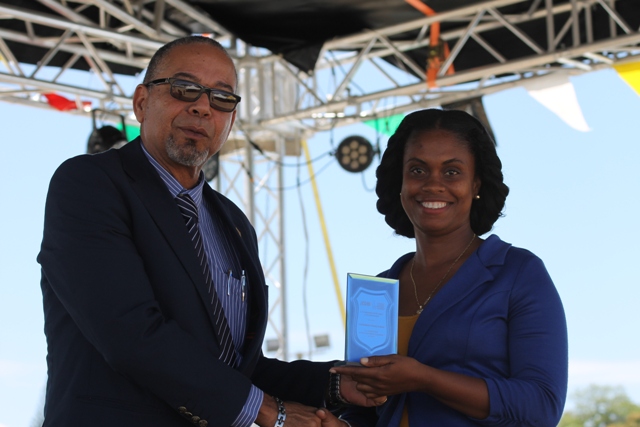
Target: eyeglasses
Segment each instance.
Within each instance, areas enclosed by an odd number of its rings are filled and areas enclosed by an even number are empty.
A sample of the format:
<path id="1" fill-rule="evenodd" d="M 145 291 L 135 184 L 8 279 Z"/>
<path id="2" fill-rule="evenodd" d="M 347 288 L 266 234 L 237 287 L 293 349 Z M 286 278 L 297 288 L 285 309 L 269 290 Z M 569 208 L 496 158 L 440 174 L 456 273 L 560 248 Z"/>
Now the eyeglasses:
<path id="1" fill-rule="evenodd" d="M 241 97 L 230 92 L 218 89 L 209 88 L 194 82 L 175 78 L 165 78 L 151 81 L 145 84 L 145 86 L 166 84 L 170 84 L 170 95 L 176 99 L 187 102 L 194 102 L 198 100 L 203 93 L 208 93 L 210 106 L 215 109 L 224 112 L 233 112 L 237 105 L 241 101 Z"/>

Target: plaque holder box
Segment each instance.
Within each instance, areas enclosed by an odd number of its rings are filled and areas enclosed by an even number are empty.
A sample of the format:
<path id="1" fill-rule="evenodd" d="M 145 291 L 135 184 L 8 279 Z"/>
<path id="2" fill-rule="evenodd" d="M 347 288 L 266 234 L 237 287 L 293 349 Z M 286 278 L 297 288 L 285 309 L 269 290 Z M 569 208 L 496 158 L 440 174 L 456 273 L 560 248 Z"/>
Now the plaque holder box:
<path id="1" fill-rule="evenodd" d="M 340 364 L 358 364 L 362 357 L 397 354 L 398 328 L 398 313 L 399 283 L 398 279 L 392 279 L 349 273 L 347 277 L 347 289 L 345 347 L 345 361 Z"/>

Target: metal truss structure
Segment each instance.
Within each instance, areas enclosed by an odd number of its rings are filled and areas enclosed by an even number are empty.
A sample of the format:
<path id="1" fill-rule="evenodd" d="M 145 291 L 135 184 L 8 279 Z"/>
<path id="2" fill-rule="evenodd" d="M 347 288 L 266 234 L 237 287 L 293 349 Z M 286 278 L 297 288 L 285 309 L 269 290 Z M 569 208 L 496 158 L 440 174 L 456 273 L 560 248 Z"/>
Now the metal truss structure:
<path id="1" fill-rule="evenodd" d="M 135 1 L 129 0 L 36 0 L 51 10 L 48 14 L 0 3 L 0 18 L 22 22 L 23 31 L 0 29 L 0 48 L 5 70 L 0 73 L 0 100 L 48 108 L 34 93 L 53 92 L 70 95 L 75 99 L 92 102 L 92 107 L 130 113 L 132 87 L 127 93 L 108 64 L 117 64 L 142 71 L 154 51 L 168 40 L 188 34 L 183 28 L 210 34 L 229 48 L 241 71 L 247 71 L 240 86 L 250 104 L 238 118 L 247 131 L 282 131 L 295 138 L 294 128 L 309 133 L 422 107 L 442 105 L 520 85 L 528 79 L 552 73 L 581 73 L 640 58 L 640 33 L 638 28 L 631 27 L 615 8 L 615 0 L 489 0 L 414 21 L 326 41 L 312 76 L 301 72 L 281 58 L 263 49 L 246 46 L 204 13 L 182 0 Z M 424 65 L 415 63 L 406 52 L 429 46 L 428 30 L 435 22 L 452 29 L 440 33 L 443 41 L 455 41 L 450 56 L 441 64 L 435 88 L 427 88 Z M 492 63 L 450 74 L 445 72 L 472 40 L 493 57 Z M 520 41 L 521 53 L 517 59 L 507 59 L 501 52 L 501 46 L 487 41 L 484 35 L 499 28 L 505 28 Z M 7 42 L 15 46 L 41 47 L 44 55 L 29 72 L 24 71 Z M 89 87 L 65 79 L 65 72 L 80 60 L 85 60 L 99 84 Z M 608 13 L 608 37 L 596 39 L 592 10 L 597 7 Z M 41 72 L 59 52 L 70 54 L 70 58 L 55 76 Z M 545 22 L 546 42 L 542 47 L 526 29 L 526 24 L 534 21 Z M 515 5 L 528 5 L 528 12 L 515 15 L 503 14 L 499 9 Z M 98 21 L 90 21 L 81 11 L 97 9 Z M 56 37 L 39 35 L 37 28 L 48 27 Z M 397 36 L 416 33 L 416 38 L 399 40 Z M 561 43 L 567 34 L 571 34 L 572 46 Z M 393 57 L 396 67 L 381 59 Z M 366 80 L 376 83 L 366 87 L 361 83 Z M 144 6 L 153 2 L 153 12 Z"/>
<path id="2" fill-rule="evenodd" d="M 219 188 L 226 193 L 237 193 L 257 230 L 260 239 L 273 239 L 278 256 L 262 260 L 268 277 L 280 291 L 271 310 L 280 310 L 280 319 L 272 318 L 272 325 L 282 345 L 279 355 L 286 359 L 285 277 L 281 192 L 269 190 L 283 186 L 278 161 L 288 155 L 300 155 L 300 139 L 331 128 L 392 115 L 420 108 L 451 104 L 520 85 L 551 74 L 578 74 L 640 59 L 640 28 L 632 27 L 616 8 L 616 0 L 489 0 L 393 26 L 333 39 L 324 44 L 313 73 L 305 73 L 265 49 L 249 46 L 222 27 L 212 17 L 183 0 L 29 0 L 16 7 L 0 0 L 0 21 L 12 25 L 0 25 L 0 100 L 41 108 L 51 108 L 42 95 L 53 92 L 77 102 L 68 113 L 89 115 L 92 108 L 120 114 L 131 122 L 131 99 L 136 82 L 142 80 L 134 74 L 144 70 L 152 54 L 167 41 L 192 33 L 209 34 L 228 48 L 236 63 L 243 100 L 230 141 L 221 154 Z M 430 27 L 440 22 L 442 40 L 450 44 L 450 54 L 442 61 L 434 87 L 427 86 L 425 66 L 412 60 L 411 51 L 428 48 Z M 471 42 L 491 59 L 484 65 L 446 73 Z M 505 55 L 500 44 L 487 36 L 501 28 L 519 44 L 520 54 L 515 58 Z M 257 212 L 254 199 L 259 191 L 273 199 L 272 212 Z M 19 63 L 19 50 L 27 47 L 42 52 L 41 58 L 29 64 Z M 280 183 L 266 187 L 255 166 L 264 160 L 264 177 Z M 76 68 L 88 69 L 92 79 L 81 80 L 73 77 Z M 607 14 L 606 29 L 593 18 L 596 9 Z M 528 33 L 532 22 L 544 28 L 544 44 L 538 34 Z M 62 53 L 65 63 L 52 67 L 56 60 Z M 113 69 L 128 69 L 128 77 L 117 73 Z M 517 5 L 526 12 L 509 14 Z M 243 185 L 244 195 L 233 187 Z"/>

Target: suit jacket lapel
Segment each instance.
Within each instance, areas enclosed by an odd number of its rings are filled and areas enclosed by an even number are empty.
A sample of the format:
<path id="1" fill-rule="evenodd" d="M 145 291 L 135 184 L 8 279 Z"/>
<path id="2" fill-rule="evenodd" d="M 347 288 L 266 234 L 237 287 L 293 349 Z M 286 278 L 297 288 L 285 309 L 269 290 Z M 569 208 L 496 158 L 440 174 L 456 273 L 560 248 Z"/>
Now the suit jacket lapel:
<path id="1" fill-rule="evenodd" d="M 221 196 L 205 184 L 203 191 L 204 195 L 211 204 L 215 212 L 220 218 L 227 237 L 238 255 L 241 266 L 245 271 L 248 283 L 249 291 L 247 302 L 247 327 L 243 352 L 243 361 L 240 367 L 241 371 L 248 370 L 255 361 L 254 355 L 261 350 L 267 319 L 267 312 L 266 308 L 268 298 L 264 284 L 264 278 L 260 261 L 257 257 L 253 256 L 248 246 L 253 243 L 253 233 L 246 226 L 246 221 L 235 218 L 221 201 Z"/>
<path id="2" fill-rule="evenodd" d="M 215 324 L 207 293 L 205 279 L 201 271 L 198 259 L 194 254 L 194 248 L 184 224 L 184 220 L 176 204 L 166 186 L 144 154 L 140 145 L 140 139 L 138 138 L 120 149 L 119 153 L 121 157 L 124 171 L 128 174 L 131 179 L 133 188 L 148 211 L 159 230 L 163 234 L 179 260 L 184 267 L 193 284 L 196 288 L 208 313 L 211 323 Z"/>
<path id="3" fill-rule="evenodd" d="M 428 308 L 423 311 L 416 323 L 415 327 L 420 333 L 412 334 L 409 345 L 409 354 L 420 346 L 428 333 L 429 329 L 438 318 L 470 294 L 474 290 L 492 280 L 494 277 L 490 270 L 490 266 L 503 264 L 509 245 L 502 242 L 496 236 L 492 235 L 471 255 L 449 281 L 433 298 L 429 303 Z"/>

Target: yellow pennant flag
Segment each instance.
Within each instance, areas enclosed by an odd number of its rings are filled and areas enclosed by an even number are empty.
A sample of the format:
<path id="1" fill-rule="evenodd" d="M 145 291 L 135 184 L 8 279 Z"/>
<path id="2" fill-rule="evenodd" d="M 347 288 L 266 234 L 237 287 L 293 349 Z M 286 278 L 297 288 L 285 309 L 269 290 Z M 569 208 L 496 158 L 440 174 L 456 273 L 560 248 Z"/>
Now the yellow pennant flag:
<path id="1" fill-rule="evenodd" d="M 623 80 L 628 84 L 640 95 L 640 62 L 635 62 L 633 63 L 629 63 L 618 65 L 614 65 L 615 69 Z"/>
<path id="2" fill-rule="evenodd" d="M 8 71 L 12 71 L 8 62 L 2 53 L 0 53 L 0 62 L 2 62 L 7 69 Z"/>

